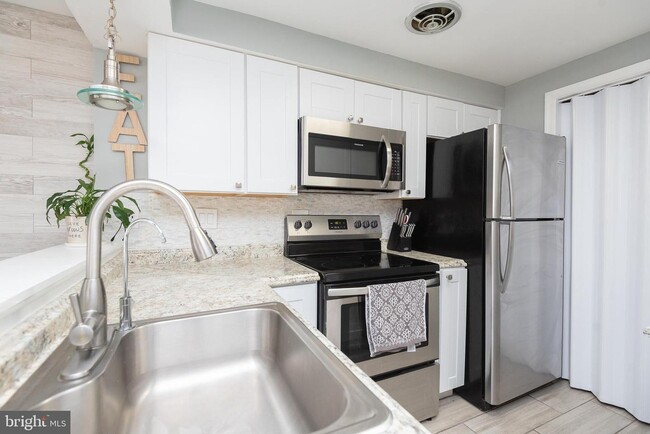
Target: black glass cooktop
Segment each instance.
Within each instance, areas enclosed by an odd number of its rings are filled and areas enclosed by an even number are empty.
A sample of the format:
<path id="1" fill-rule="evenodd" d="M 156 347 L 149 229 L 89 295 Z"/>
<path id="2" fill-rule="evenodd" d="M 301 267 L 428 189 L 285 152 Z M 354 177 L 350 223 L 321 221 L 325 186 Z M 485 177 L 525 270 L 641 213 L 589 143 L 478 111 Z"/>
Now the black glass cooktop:
<path id="1" fill-rule="evenodd" d="M 426 275 L 435 274 L 439 269 L 439 265 L 428 262 L 397 255 L 378 252 L 368 253 L 342 253 L 292 257 L 291 259 L 316 271 L 321 275 L 323 282 L 328 283 L 341 281 L 368 280 L 381 279 L 391 277 L 409 277 L 416 278 Z"/>

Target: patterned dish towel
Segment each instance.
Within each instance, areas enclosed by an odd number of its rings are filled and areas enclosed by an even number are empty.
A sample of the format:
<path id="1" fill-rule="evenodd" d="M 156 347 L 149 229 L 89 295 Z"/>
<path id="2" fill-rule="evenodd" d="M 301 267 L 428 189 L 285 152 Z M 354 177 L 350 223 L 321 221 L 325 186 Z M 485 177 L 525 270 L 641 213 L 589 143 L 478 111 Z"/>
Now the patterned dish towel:
<path id="1" fill-rule="evenodd" d="M 366 300 L 366 325 L 371 358 L 379 353 L 407 347 L 409 351 L 415 351 L 415 345 L 426 340 L 426 321 L 425 317 L 426 283 L 422 278 L 418 280 L 374 285 L 369 285 Z"/>

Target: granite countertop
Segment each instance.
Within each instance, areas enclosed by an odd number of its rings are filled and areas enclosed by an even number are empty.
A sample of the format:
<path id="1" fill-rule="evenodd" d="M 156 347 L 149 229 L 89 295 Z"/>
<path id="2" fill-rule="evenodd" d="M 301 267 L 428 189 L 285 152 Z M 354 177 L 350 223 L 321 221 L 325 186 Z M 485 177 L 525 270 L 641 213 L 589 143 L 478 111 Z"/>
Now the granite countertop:
<path id="1" fill-rule="evenodd" d="M 135 321 L 154 318 L 271 302 L 284 302 L 271 287 L 318 281 L 317 273 L 281 256 L 235 258 L 221 259 L 216 258 L 200 263 L 193 262 L 188 252 L 161 252 L 143 252 L 132 255 L 129 271 L 129 287 L 134 300 L 133 317 Z M 68 289 L 56 300 L 38 311 L 28 320 L 3 335 L 0 339 L 0 407 L 47 358 L 67 335 L 72 319 L 66 295 L 79 290 L 79 283 Z M 342 361 L 391 411 L 393 419 L 387 433 L 427 433 L 422 425 L 418 422 L 314 327 L 307 324 L 316 337 Z M 119 319 L 118 301 L 123 289 L 121 273 L 121 257 L 116 257 L 103 266 L 103 275 L 106 282 L 109 324 Z M 300 316 L 289 306 L 296 315 Z"/>
<path id="2" fill-rule="evenodd" d="M 390 250 L 387 249 L 386 243 L 382 242 L 382 251 L 386 253 L 394 254 L 430 262 L 437 263 L 441 269 L 445 268 L 466 267 L 467 265 L 464 260 L 428 253 L 416 251 L 402 252 Z"/>

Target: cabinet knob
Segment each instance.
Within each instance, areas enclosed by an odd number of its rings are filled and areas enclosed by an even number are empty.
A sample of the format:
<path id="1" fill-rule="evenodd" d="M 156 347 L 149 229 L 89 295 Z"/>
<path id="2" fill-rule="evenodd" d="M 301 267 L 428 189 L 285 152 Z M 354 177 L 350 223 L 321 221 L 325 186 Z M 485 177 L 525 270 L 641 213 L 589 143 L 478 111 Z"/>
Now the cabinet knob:
<path id="1" fill-rule="evenodd" d="M 363 123 L 363 117 L 359 117 L 357 120 L 357 121 L 359 124 Z"/>
<path id="2" fill-rule="evenodd" d="M 352 122 L 354 120 L 354 116 L 353 115 L 349 115 L 347 118 L 348 121 Z"/>
<path id="3" fill-rule="evenodd" d="M 410 195 L 411 194 L 411 190 L 406 190 L 405 193 L 406 195 Z"/>
<path id="4" fill-rule="evenodd" d="M 291 184 L 290 186 L 290 190 L 293 191 L 295 191 L 297 186 L 295 184 Z"/>
<path id="5" fill-rule="evenodd" d="M 242 183 L 240 182 L 236 182 L 235 184 L 235 188 L 242 188 Z"/>
<path id="6" fill-rule="evenodd" d="M 446 276 L 447 280 L 451 281 L 453 279 L 453 275 L 451 274 L 449 274 Z"/>

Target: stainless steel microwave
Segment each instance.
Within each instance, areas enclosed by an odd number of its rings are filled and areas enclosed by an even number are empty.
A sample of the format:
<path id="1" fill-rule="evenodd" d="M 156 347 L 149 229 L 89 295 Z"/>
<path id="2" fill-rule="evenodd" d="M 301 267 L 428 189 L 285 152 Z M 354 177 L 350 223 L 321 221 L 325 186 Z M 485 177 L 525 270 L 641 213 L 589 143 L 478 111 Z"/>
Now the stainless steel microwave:
<path id="1" fill-rule="evenodd" d="M 405 131 L 387 129 L 304 116 L 299 121 L 300 144 L 299 149 L 300 181 L 299 190 L 304 191 L 378 192 L 394 191 L 404 189 Z"/>

